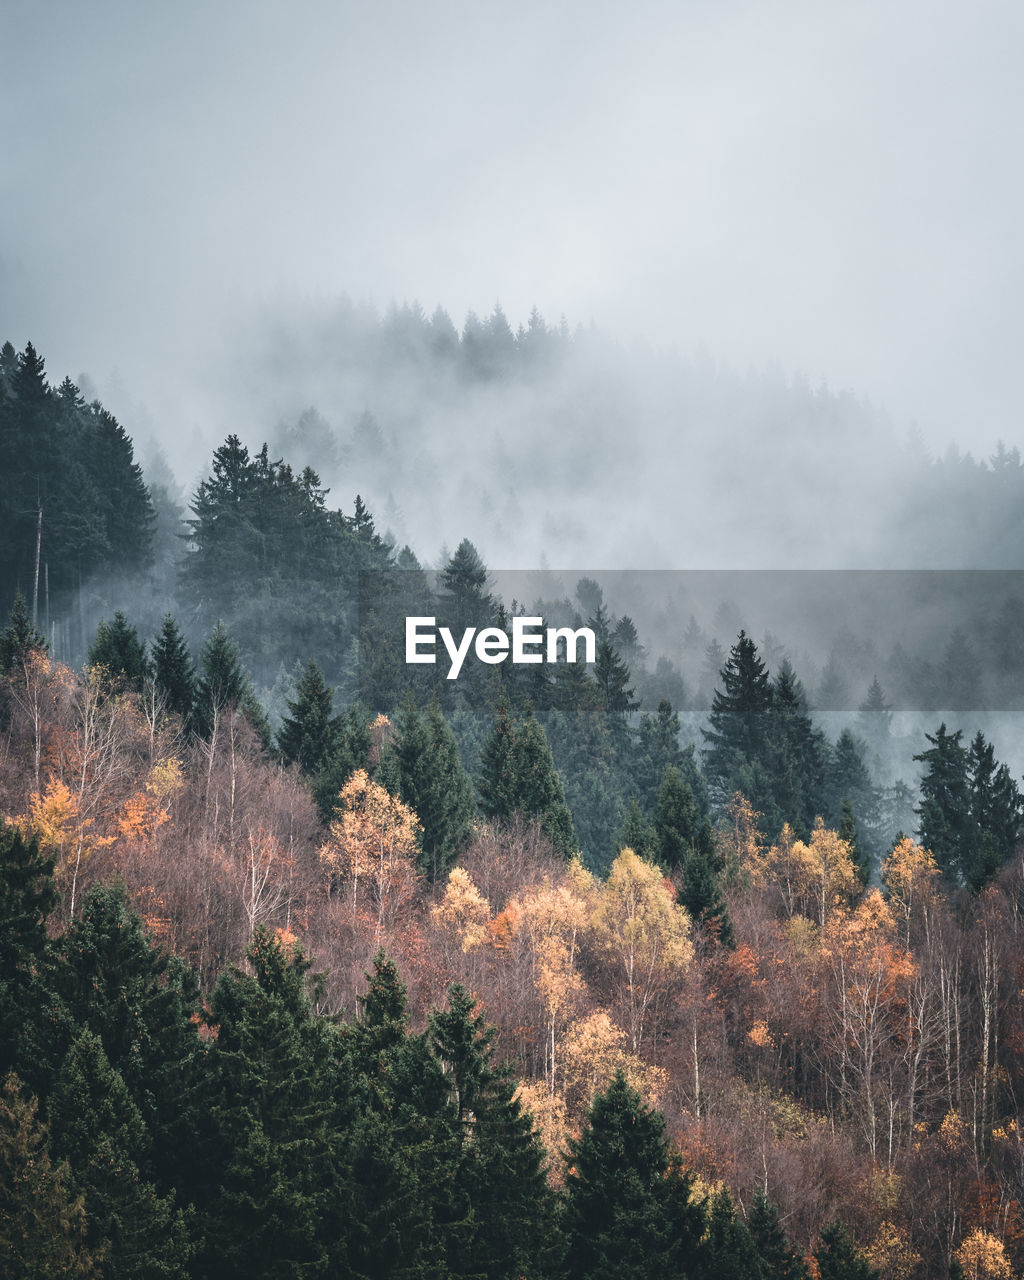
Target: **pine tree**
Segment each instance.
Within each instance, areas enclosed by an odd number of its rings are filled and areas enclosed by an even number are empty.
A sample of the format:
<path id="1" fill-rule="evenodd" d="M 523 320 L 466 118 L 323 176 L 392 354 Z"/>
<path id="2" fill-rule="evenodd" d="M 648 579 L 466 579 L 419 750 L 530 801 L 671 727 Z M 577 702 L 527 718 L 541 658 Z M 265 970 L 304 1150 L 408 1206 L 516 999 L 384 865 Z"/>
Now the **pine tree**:
<path id="1" fill-rule="evenodd" d="M 747 1227 L 736 1213 L 732 1199 L 727 1189 L 723 1188 L 711 1196 L 707 1211 L 707 1228 L 704 1244 L 703 1268 L 697 1272 L 699 1276 L 708 1280 L 761 1280 L 761 1270 L 757 1247 Z"/>
<path id="2" fill-rule="evenodd" d="M 1024 833 L 1024 801 L 1005 764 L 996 764 L 993 747 L 979 730 L 969 748 L 968 763 L 970 802 L 971 836 L 962 856 L 965 884 L 974 893 L 978 893 L 1003 865 L 1012 858 Z"/>
<path id="3" fill-rule="evenodd" d="M 20 1069 L 25 1037 L 39 1001 L 37 974 L 47 950 L 46 921 L 58 900 L 53 878 L 54 860 L 40 853 L 38 835 L 26 839 L 17 828 L 0 821 L 0 1076 L 4 1076 L 13 1066 Z"/>
<path id="4" fill-rule="evenodd" d="M 31 651 L 45 652 L 48 647 L 44 638 L 32 625 L 23 596 L 19 590 L 16 594 L 9 616 L 8 625 L 0 635 L 0 678 L 17 675 Z"/>
<path id="5" fill-rule="evenodd" d="M 709 728 L 702 731 L 706 744 L 704 752 L 705 773 L 714 801 L 719 804 L 725 804 L 734 792 L 743 788 L 736 785 L 743 768 L 763 761 L 769 730 L 773 696 L 767 669 L 758 655 L 755 645 L 742 630 L 720 674 L 720 687 L 715 691 L 708 720 Z M 761 812 L 770 796 L 749 793 L 744 792 Z"/>
<path id="6" fill-rule="evenodd" d="M 780 1222 L 777 1208 L 770 1202 L 764 1190 L 759 1187 L 754 1195 L 748 1217 L 748 1227 L 759 1253 L 763 1280 L 808 1280 L 808 1270 L 802 1254 L 791 1247 Z"/>
<path id="7" fill-rule="evenodd" d="M 921 802 L 918 807 L 920 843 L 933 854 L 941 870 L 954 881 L 962 882 L 970 860 L 969 856 L 965 859 L 971 836 L 968 752 L 962 745 L 962 730 L 949 735 L 943 722 L 935 735 L 925 735 L 932 747 L 912 758 L 928 766 L 921 783 Z"/>
<path id="8" fill-rule="evenodd" d="M 593 1100 L 582 1135 L 570 1143 L 569 1166 L 563 1200 L 562 1229 L 566 1252 L 563 1273 L 565 1280 L 675 1280 L 680 1275 L 691 1275 L 703 1260 L 701 1241 L 705 1226 L 703 1210 L 691 1200 L 692 1179 L 670 1163 L 661 1115 L 645 1106 L 619 1070 L 605 1091 Z"/>
<path id="9" fill-rule="evenodd" d="M 323 770 L 331 760 L 337 739 L 337 723 L 333 716 L 333 690 L 326 685 L 322 672 L 314 660 L 310 659 L 297 683 L 295 701 L 287 700 L 289 715 L 284 717 L 277 736 L 278 751 L 286 762 L 297 764 L 304 774 L 314 776 Z"/>
<path id="10" fill-rule="evenodd" d="M 818 1265 L 819 1280 L 881 1280 L 879 1273 L 871 1267 L 863 1255 L 856 1249 L 848 1232 L 836 1219 L 822 1228 L 819 1241 L 813 1252 Z"/>
<path id="11" fill-rule="evenodd" d="M 709 819 L 705 819 L 699 828 L 694 839 L 685 851 L 681 868 L 682 874 L 678 900 L 687 910 L 693 920 L 712 938 L 728 949 L 735 948 L 734 932 L 721 886 L 721 866 L 716 852 L 714 838 Z"/>
<path id="12" fill-rule="evenodd" d="M 314 1015 L 312 1000 L 319 987 L 310 973 L 310 962 L 297 947 L 289 948 L 258 926 L 246 955 L 253 973 L 224 972 L 210 1000 L 210 1020 L 218 1029 L 209 1057 L 210 1080 L 209 1129 L 197 1153 L 197 1203 L 206 1207 L 205 1240 L 200 1273 L 230 1280 L 323 1274 L 331 1258 L 332 1242 L 326 1238 L 334 1195 L 344 1195 L 345 1166 L 342 1135 L 352 1123 L 351 1093 L 343 1063 L 341 1040 L 330 1024 Z"/>
<path id="13" fill-rule="evenodd" d="M 108 682 L 116 686 L 140 691 L 148 674 L 148 665 L 145 653 L 145 643 L 140 640 L 137 630 L 129 624 L 123 612 L 117 611 L 111 624 L 101 619 L 93 642 L 89 649 L 88 664 L 102 669 Z"/>
<path id="14" fill-rule="evenodd" d="M 502 701 L 496 709 L 491 730 L 481 751 L 478 785 L 480 808 L 485 817 L 501 820 L 510 816 L 515 811 L 517 795 L 515 776 L 515 729 L 508 706 Z"/>
<path id="15" fill-rule="evenodd" d="M 535 819 L 561 855 L 568 859 L 577 849 L 571 813 L 566 802 L 563 784 L 557 770 L 543 729 L 529 705 L 516 728 L 512 765 L 515 781 L 515 809 L 529 819 Z"/>
<path id="16" fill-rule="evenodd" d="M 197 685 L 194 712 L 195 727 L 201 737 L 208 738 L 212 735 L 216 723 L 223 714 L 233 708 L 243 711 L 266 746 L 269 741 L 269 724 L 252 688 L 249 678 L 241 666 L 238 651 L 221 623 L 217 622 L 201 653 L 202 672 Z"/>
<path id="17" fill-rule="evenodd" d="M 656 835 L 654 827 L 646 819 L 635 796 L 630 798 L 630 803 L 616 839 L 616 854 L 624 848 L 631 848 L 647 861 L 656 857 Z"/>
<path id="18" fill-rule="evenodd" d="M 396 717 L 397 735 L 388 752 L 388 760 L 382 762 L 382 770 L 391 765 L 394 777 L 388 788 L 414 810 L 422 826 L 420 870 L 430 881 L 437 881 L 448 873 L 460 851 L 468 844 L 475 801 L 472 785 L 462 765 L 456 740 L 436 699 L 431 700 L 424 718 L 420 715 L 411 696 L 407 696 Z"/>
<path id="19" fill-rule="evenodd" d="M 168 612 L 164 617 L 160 633 L 152 648 L 153 679 L 157 690 L 162 697 L 167 710 L 180 716 L 184 725 L 190 724 L 196 696 L 196 679 L 194 666 L 185 641 L 172 615 Z"/>
<path id="20" fill-rule="evenodd" d="M 173 1196 L 159 1197 L 155 1186 L 140 1173 L 140 1162 L 146 1160 L 150 1139 L 138 1108 L 134 1105 L 119 1073 L 111 1067 L 98 1037 L 85 1029 L 75 1038 L 62 1065 L 47 1105 L 55 1152 L 70 1163 L 76 1187 L 85 1193 L 89 1248 L 105 1250 L 103 1275 L 114 1280 L 153 1280 L 188 1276 L 193 1247 L 185 1215 L 175 1206 Z"/>
<path id="21" fill-rule="evenodd" d="M 88 1249 L 84 1193 L 74 1190 L 68 1162 L 52 1160 L 48 1130 L 38 1119 L 36 1099 L 22 1097 L 17 1076 L 8 1075 L 0 1092 L 0 1275 L 37 1280 L 55 1280 L 59 1277 L 78 1277 L 85 1280 L 98 1274 L 96 1251 Z"/>
<path id="22" fill-rule="evenodd" d="M 110 1067 L 118 1072 L 152 1139 L 142 1169 L 163 1191 L 180 1182 L 189 1164 L 193 1131 L 203 1122 L 198 1092 L 201 1049 L 193 1020 L 199 996 L 197 977 L 181 960 L 153 946 L 122 884 L 95 886 L 85 897 L 82 913 L 53 945 L 44 977 L 50 992 L 48 1035 L 40 1037 L 41 1059 L 58 1060 L 82 1028 L 98 1036 Z"/>
<path id="23" fill-rule="evenodd" d="M 430 1015 L 431 1043 L 444 1068 L 451 1092 L 451 1106 L 458 1142 L 458 1162 L 452 1174 L 456 1199 L 471 1206 L 471 1230 L 451 1237 L 447 1254 L 448 1275 L 455 1277 L 483 1276 L 503 1280 L 546 1275 L 554 1246 L 554 1204 L 545 1173 L 544 1153 L 529 1116 L 515 1097 L 516 1083 L 510 1071 L 493 1065 L 494 1028 L 487 1026 L 482 1013 L 474 1012 L 475 1000 L 461 985 L 449 989 L 447 1008 Z"/>
<path id="24" fill-rule="evenodd" d="M 669 871 L 676 870 L 682 866 L 695 838 L 698 824 L 697 809 L 692 792 L 675 765 L 666 765 L 658 795 L 653 821 L 656 854 L 661 865 Z"/>

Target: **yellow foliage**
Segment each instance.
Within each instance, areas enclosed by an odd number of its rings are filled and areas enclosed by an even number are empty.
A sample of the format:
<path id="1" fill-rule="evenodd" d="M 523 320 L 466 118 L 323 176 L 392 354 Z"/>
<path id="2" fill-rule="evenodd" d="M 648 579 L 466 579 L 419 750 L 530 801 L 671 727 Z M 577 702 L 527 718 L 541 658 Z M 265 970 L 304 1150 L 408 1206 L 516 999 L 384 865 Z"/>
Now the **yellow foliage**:
<path id="1" fill-rule="evenodd" d="M 885 1219 L 880 1225 L 875 1238 L 864 1252 L 869 1264 L 888 1280 L 911 1280 L 921 1261 L 921 1255 L 912 1250 L 906 1230 Z"/>
<path id="2" fill-rule="evenodd" d="M 456 866 L 450 871 L 443 899 L 431 909 L 431 916 L 436 926 L 458 935 L 462 951 L 466 952 L 488 940 L 488 928 L 491 918 L 490 905 L 463 867 Z"/>
<path id="3" fill-rule="evenodd" d="M 563 1155 L 567 1146 L 569 1134 L 568 1115 L 564 1099 L 559 1094 L 551 1094 L 545 1085 L 536 1081 L 520 1083 L 515 1095 L 524 1111 L 530 1114 L 533 1121 L 534 1128 L 539 1134 L 548 1157 L 548 1179 L 555 1186 L 561 1185 L 564 1177 L 564 1164 Z"/>
<path id="4" fill-rule="evenodd" d="M 745 880 L 756 887 L 764 883 L 766 868 L 765 852 L 761 833 L 758 824 L 761 815 L 740 792 L 736 792 L 727 806 L 724 819 L 717 832 L 716 839 L 717 849 L 725 869 L 726 879 L 730 881 Z"/>
<path id="5" fill-rule="evenodd" d="M 341 790 L 326 844 L 319 849 L 319 856 L 332 875 L 351 878 L 353 911 L 357 905 L 359 878 L 369 881 L 378 911 L 377 926 L 379 932 L 386 914 L 394 912 L 411 894 L 417 875 L 415 867 L 421 827 L 414 811 L 370 779 L 365 770 L 357 770 Z"/>
<path id="6" fill-rule="evenodd" d="M 766 857 L 766 876 L 780 892 L 789 915 L 793 915 L 800 909 L 810 909 L 819 924 L 824 924 L 842 897 L 853 895 L 859 887 L 850 844 L 824 825 L 823 820 L 818 818 L 809 843 L 794 839 L 788 825 L 784 827 L 777 844 L 770 849 Z"/>
<path id="7" fill-rule="evenodd" d="M 143 843 L 149 840 L 160 826 L 169 821 L 170 815 L 154 797 L 140 792 L 129 797 L 117 819 L 118 834 L 123 838 Z"/>
<path id="8" fill-rule="evenodd" d="M 756 1020 L 747 1033 L 747 1039 L 753 1044 L 760 1048 L 771 1048 L 775 1046 L 775 1042 L 767 1023 L 762 1020 Z"/>
<path id="9" fill-rule="evenodd" d="M 176 757 L 169 757 L 158 761 L 152 766 L 144 789 L 159 800 L 165 800 L 180 790 L 185 785 L 181 760 Z"/>
<path id="10" fill-rule="evenodd" d="M 990 1233 L 979 1228 L 973 1231 L 966 1237 L 957 1250 L 955 1256 L 968 1280 L 1011 1280 L 1012 1274 L 1011 1264 L 1002 1241 Z"/>
<path id="11" fill-rule="evenodd" d="M 602 1009 L 573 1023 L 568 1029 L 562 1043 L 562 1072 L 566 1094 L 575 1099 L 578 1106 L 586 1107 L 597 1093 L 606 1086 L 616 1070 L 622 1070 L 628 1082 L 652 1105 L 657 1105 L 668 1083 L 668 1075 L 664 1069 L 647 1063 L 626 1049 L 627 1035 Z"/>
<path id="12" fill-rule="evenodd" d="M 940 875 L 939 869 L 932 854 L 906 836 L 894 848 L 881 868 L 882 879 L 888 891 L 893 910 L 904 919 L 909 937 L 910 922 L 916 913 L 926 911 L 936 898 Z"/>

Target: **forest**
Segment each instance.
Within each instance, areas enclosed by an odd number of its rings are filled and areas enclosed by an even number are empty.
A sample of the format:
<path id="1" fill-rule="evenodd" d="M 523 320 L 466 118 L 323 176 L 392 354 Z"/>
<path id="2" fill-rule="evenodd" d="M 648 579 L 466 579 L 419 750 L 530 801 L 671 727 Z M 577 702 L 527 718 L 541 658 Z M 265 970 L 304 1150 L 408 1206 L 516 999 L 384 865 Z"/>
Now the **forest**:
<path id="1" fill-rule="evenodd" d="M 106 1276 L 869 1277 L 1014 1277 L 1024 1270 L 1022 795 L 997 733 L 968 716 L 1020 705 L 1019 603 L 1002 578 L 962 630 L 935 615 L 911 642 L 868 617 L 822 652 L 805 655 L 799 617 L 790 636 L 751 632 L 740 605 L 722 598 L 708 615 L 626 613 L 595 574 L 547 597 L 505 598 L 470 537 L 431 566 L 380 528 L 361 496 L 348 513 L 330 506 L 313 450 L 294 436 L 249 446 L 230 432 L 181 509 L 170 486 L 147 478 L 121 423 L 69 379 L 51 387 L 40 354 L 6 343 L 0 355 L 0 599 L 8 619 L 0 637 L 0 1016 L 1 1260 L 10 1274 Z M 532 319 L 529 330 L 395 312 L 378 325 L 366 364 L 410 363 L 453 388 L 557 378 L 587 339 Z M 595 630 L 595 662 L 468 668 L 458 681 L 404 662 L 404 617 L 507 630 L 520 614 Z M 980 568 L 1015 571 L 994 542 L 997 512 L 1024 511 L 1020 455 L 1002 449 L 990 462 L 918 460 L 920 484 L 900 515 L 944 488 L 965 498 L 941 510 L 947 540 L 961 527 Z"/>

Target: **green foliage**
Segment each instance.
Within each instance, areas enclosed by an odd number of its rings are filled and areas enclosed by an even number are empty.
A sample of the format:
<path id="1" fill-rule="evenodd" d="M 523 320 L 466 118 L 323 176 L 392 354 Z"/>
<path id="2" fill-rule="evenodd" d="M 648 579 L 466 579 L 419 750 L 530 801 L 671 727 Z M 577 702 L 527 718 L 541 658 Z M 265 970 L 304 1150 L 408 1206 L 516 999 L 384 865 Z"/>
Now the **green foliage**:
<path id="1" fill-rule="evenodd" d="M 509 1070 L 494 1067 L 493 1058 L 494 1028 L 487 1026 L 482 1013 L 474 1012 L 475 1001 L 462 986 L 450 987 L 447 1008 L 430 1015 L 430 1037 L 449 1084 L 458 1153 L 451 1175 L 455 1206 L 465 1205 L 467 1229 L 450 1234 L 447 1252 L 448 1274 L 454 1277 L 486 1276 L 504 1280 L 543 1275 L 554 1249 L 554 1201 L 546 1180 L 544 1153 L 529 1115 L 523 1112 L 515 1095 L 516 1084 Z"/>
<path id="2" fill-rule="evenodd" d="M 195 730 L 203 737 L 210 739 L 219 720 L 234 709 L 242 712 L 253 726 L 264 745 L 269 745 L 269 724 L 240 661 L 239 653 L 222 624 L 218 621 L 202 650 L 201 657 L 202 671 L 197 685 L 194 709 Z"/>
<path id="3" fill-rule="evenodd" d="M 139 1172 L 151 1142 L 141 1115 L 118 1072 L 110 1065 L 99 1038 L 86 1029 L 76 1036 L 62 1064 L 47 1105 L 55 1152 L 70 1162 L 76 1187 L 85 1193 L 89 1247 L 104 1251 L 103 1275 L 116 1280 L 168 1280 L 189 1275 L 188 1263 L 193 1251 L 188 1224 L 182 1211 L 174 1206 L 174 1196 L 160 1197 L 154 1185 Z"/>
<path id="4" fill-rule="evenodd" d="M 53 877 L 54 861 L 40 852 L 38 837 L 24 838 L 17 828 L 0 821 L 0 1070 L 5 1074 L 13 1067 L 21 1068 L 25 1037 L 35 1019 L 41 996 L 37 975 L 46 951 L 46 920 L 58 901 Z"/>
<path id="5" fill-rule="evenodd" d="M 117 611 L 111 624 L 101 619 L 93 642 L 89 650 L 88 665 L 102 668 L 106 679 L 115 686 L 140 691 L 149 669 L 145 653 L 145 643 L 141 641 L 135 628 L 129 624 L 123 612 Z"/>
<path id="6" fill-rule="evenodd" d="M 813 1252 L 818 1265 L 819 1280 L 882 1280 L 878 1272 L 870 1266 L 864 1256 L 856 1249 L 848 1232 L 839 1221 L 834 1220 L 822 1228 L 819 1241 Z"/>
<path id="7" fill-rule="evenodd" d="M 22 1097 L 17 1077 L 9 1074 L 0 1093 L 0 1274 L 34 1280 L 57 1280 L 58 1276 L 86 1279 L 96 1275 L 99 1252 L 88 1247 L 84 1194 L 74 1189 L 68 1162 L 52 1160 L 48 1130 L 38 1119 L 36 1099 Z"/>
<path id="8" fill-rule="evenodd" d="M 45 651 L 47 647 L 45 640 L 32 624 L 23 596 L 19 590 L 15 596 L 11 609 L 7 626 L 0 635 L 0 678 L 10 675 L 16 676 L 31 650 Z"/>
<path id="9" fill-rule="evenodd" d="M 469 841 L 475 801 L 472 785 L 461 762 L 456 741 L 436 699 L 431 700 L 424 718 L 408 695 L 397 713 L 395 724 L 397 733 L 382 762 L 382 777 L 391 792 L 414 810 L 423 828 L 418 869 L 432 882 L 444 877 Z"/>
<path id="10" fill-rule="evenodd" d="M 697 809 L 691 789 L 684 781 L 675 765 L 669 764 L 665 768 L 654 813 L 653 826 L 655 837 L 654 846 L 658 860 L 665 869 L 671 871 L 681 867 L 695 838 L 698 824 Z"/>
<path id="11" fill-rule="evenodd" d="M 582 1135 L 570 1144 L 570 1169 L 565 1182 L 562 1221 L 565 1255 L 563 1274 L 567 1280 L 674 1280 L 679 1274 L 692 1275 L 705 1256 L 701 1242 L 705 1226 L 703 1210 L 691 1198 L 692 1179 L 669 1161 L 662 1115 L 645 1106 L 619 1070 L 605 1091 L 594 1099 Z"/>
<path id="12" fill-rule="evenodd" d="M 777 1208 L 770 1202 L 763 1188 L 758 1187 L 752 1201 L 747 1224 L 759 1255 L 763 1280 L 807 1280 L 808 1272 L 802 1253 L 792 1248 L 781 1225 Z"/>
<path id="13" fill-rule="evenodd" d="M 507 820 L 517 813 L 529 820 L 534 819 L 564 857 L 569 858 L 577 847 L 573 830 L 572 817 L 565 799 L 565 792 L 542 727 L 529 706 L 518 722 L 513 722 L 506 706 L 501 703 L 496 712 L 491 732 L 482 749 L 479 784 L 480 806 L 485 816 L 500 821 Z"/>
<path id="14" fill-rule="evenodd" d="M 190 725 L 196 697 L 196 678 L 194 666 L 185 641 L 172 615 L 168 612 L 164 617 L 159 635 L 152 647 L 152 663 L 154 684 L 168 711 L 178 714 L 185 725 Z"/>
<path id="15" fill-rule="evenodd" d="M 326 685 L 322 672 L 314 660 L 310 659 L 297 684 L 295 700 L 287 700 L 289 715 L 284 718 L 277 735 L 277 748 L 285 762 L 297 764 L 304 774 L 315 776 L 329 764 L 334 752 L 337 726 L 333 716 L 333 690 Z"/>

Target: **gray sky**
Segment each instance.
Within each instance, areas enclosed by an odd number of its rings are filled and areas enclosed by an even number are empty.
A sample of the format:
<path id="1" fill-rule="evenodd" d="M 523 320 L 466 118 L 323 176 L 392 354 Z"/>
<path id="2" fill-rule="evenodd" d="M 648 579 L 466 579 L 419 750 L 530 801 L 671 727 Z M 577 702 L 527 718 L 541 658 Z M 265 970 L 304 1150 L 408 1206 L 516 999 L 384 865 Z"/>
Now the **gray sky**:
<path id="1" fill-rule="evenodd" d="M 0 338 L 37 343 L 55 377 L 88 369 L 102 387 L 113 371 L 167 431 L 202 411 L 191 385 L 250 302 L 348 294 L 384 306 L 392 299 L 444 305 L 459 325 L 468 307 L 486 313 L 499 298 L 515 326 L 535 303 L 550 321 L 592 322 L 619 339 L 643 338 L 690 353 L 698 344 L 739 367 L 772 361 L 885 404 L 901 432 L 916 420 L 927 441 L 989 452 L 998 438 L 1020 444 L 1018 389 L 1024 322 L 1022 157 L 1024 9 L 1017 0 L 849 0 L 759 0 L 520 1 L 239 3 L 38 2 L 7 6 L 0 29 L 0 98 L 5 126 L 0 158 Z"/>

